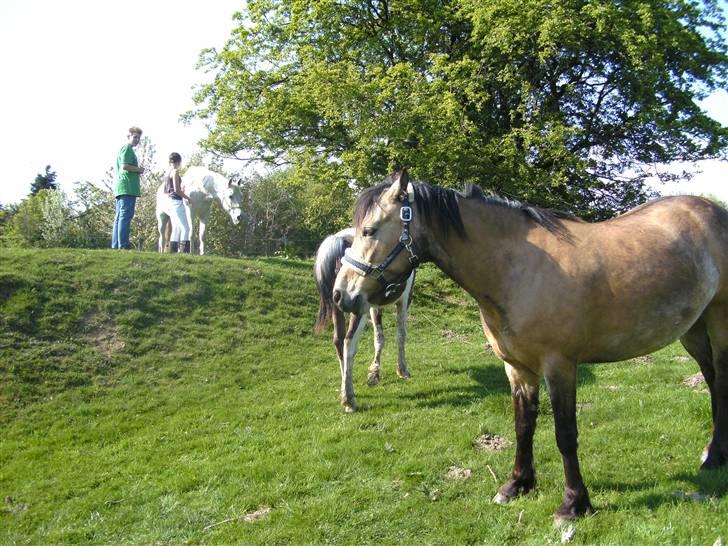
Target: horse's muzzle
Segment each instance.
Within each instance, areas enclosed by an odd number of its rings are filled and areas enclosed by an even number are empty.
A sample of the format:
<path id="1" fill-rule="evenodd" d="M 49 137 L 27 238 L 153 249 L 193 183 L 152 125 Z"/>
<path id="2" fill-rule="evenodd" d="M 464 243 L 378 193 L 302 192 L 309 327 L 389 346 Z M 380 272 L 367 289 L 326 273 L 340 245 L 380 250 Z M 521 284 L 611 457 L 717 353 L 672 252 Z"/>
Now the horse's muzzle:
<path id="1" fill-rule="evenodd" d="M 368 304 L 360 293 L 352 298 L 348 292 L 340 289 L 334 289 L 332 296 L 334 304 L 342 311 L 361 315 L 367 311 Z"/>

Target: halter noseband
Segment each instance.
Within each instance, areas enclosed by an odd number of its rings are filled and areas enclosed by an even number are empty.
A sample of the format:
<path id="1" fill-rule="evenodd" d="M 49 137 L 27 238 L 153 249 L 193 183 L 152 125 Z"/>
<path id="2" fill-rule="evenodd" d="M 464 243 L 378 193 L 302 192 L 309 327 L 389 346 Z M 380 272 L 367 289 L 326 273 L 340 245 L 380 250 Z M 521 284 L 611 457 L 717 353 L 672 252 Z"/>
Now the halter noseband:
<path id="1" fill-rule="evenodd" d="M 360 275 L 365 277 L 375 273 L 379 273 L 377 280 L 384 290 L 385 299 L 389 297 L 400 288 L 407 278 L 399 279 L 399 282 L 388 282 L 384 276 L 384 272 L 394 260 L 403 250 L 408 250 L 410 263 L 415 269 L 421 261 L 412 248 L 412 239 L 409 232 L 409 225 L 413 218 L 413 210 L 410 204 L 410 200 L 414 200 L 414 190 L 410 183 L 407 192 L 403 198 L 403 202 L 400 212 L 400 219 L 402 223 L 402 231 L 398 243 L 387 256 L 382 263 L 376 265 L 352 256 L 351 248 L 346 249 L 342 261 L 348 263 Z"/>

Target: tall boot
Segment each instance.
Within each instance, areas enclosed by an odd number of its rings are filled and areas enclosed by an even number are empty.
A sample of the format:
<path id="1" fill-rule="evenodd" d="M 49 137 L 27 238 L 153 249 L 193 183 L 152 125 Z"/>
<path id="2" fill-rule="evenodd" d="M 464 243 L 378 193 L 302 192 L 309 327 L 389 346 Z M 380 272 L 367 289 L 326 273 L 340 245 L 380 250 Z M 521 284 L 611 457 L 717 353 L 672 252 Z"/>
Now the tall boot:
<path id="1" fill-rule="evenodd" d="M 188 241 L 181 241 L 180 244 L 180 252 L 185 253 L 190 253 L 191 251 L 191 241 L 187 240 Z"/>
<path id="2" fill-rule="evenodd" d="M 169 244 L 168 249 L 169 253 L 177 253 L 179 250 L 179 242 L 175 241 L 170 241 Z"/>

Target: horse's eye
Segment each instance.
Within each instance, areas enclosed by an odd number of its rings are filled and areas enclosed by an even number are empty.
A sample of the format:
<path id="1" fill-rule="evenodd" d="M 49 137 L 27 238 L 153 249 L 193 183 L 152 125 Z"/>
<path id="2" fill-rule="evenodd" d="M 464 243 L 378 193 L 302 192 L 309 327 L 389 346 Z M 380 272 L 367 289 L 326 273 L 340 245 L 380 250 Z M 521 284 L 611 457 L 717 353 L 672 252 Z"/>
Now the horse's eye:
<path id="1" fill-rule="evenodd" d="M 364 237 L 372 237 L 376 232 L 376 228 L 371 226 L 368 226 L 363 228 L 362 233 Z"/>

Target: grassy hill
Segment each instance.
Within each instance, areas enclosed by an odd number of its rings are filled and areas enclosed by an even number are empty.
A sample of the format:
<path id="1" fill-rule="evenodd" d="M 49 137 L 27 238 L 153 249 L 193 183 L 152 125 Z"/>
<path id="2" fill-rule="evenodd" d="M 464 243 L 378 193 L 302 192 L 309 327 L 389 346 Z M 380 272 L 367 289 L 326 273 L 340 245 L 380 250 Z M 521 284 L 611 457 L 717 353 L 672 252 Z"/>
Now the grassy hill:
<path id="1" fill-rule="evenodd" d="M 365 386 L 366 368 L 372 352 L 370 332 L 363 339 L 354 378 L 360 412 L 344 415 L 338 404 L 339 372 L 329 335 L 311 335 L 318 304 L 309 262 L 273 259 L 235 260 L 210 257 L 103 251 L 0 249 L 0 544 L 560 544 L 563 531 L 553 528 L 551 515 L 561 501 L 563 478 L 547 397 L 543 396 L 536 441 L 538 491 L 503 508 L 489 501 L 511 470 L 514 436 L 509 388 L 500 363 L 486 348 L 473 302 L 437 271 L 426 266 L 419 275 L 409 326 L 408 360 L 413 379 L 397 380 L 393 314 L 385 317 L 387 338 L 380 387 Z M 712 544 L 721 535 L 728 540 L 728 471 L 698 473 L 698 457 L 709 436 L 709 400 L 703 389 L 682 384 L 698 368 L 676 344 L 650 356 L 619 364 L 581 367 L 578 399 L 582 469 L 598 513 L 575 524 L 574 544 Z M 496 449 L 479 449 L 478 439 L 496 437 Z"/>

